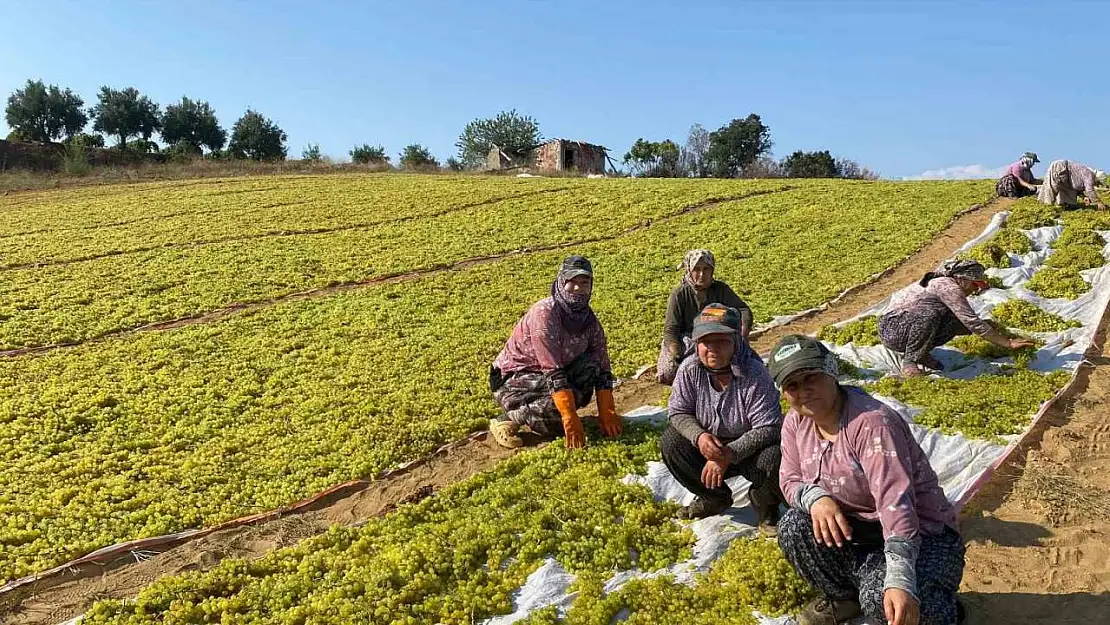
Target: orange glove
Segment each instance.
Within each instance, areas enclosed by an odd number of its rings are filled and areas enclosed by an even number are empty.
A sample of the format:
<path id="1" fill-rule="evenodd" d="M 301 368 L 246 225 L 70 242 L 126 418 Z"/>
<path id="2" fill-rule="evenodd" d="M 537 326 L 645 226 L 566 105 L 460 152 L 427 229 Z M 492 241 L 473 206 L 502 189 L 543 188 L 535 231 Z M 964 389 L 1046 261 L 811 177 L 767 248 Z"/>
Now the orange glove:
<path id="1" fill-rule="evenodd" d="M 602 430 L 607 437 L 615 437 L 620 435 L 622 430 L 622 420 L 616 413 L 614 397 L 612 389 L 599 389 L 597 393 L 598 419 Z"/>
<path id="2" fill-rule="evenodd" d="M 577 413 L 576 404 L 574 393 L 571 389 L 563 389 L 552 393 L 552 398 L 560 414 L 564 428 L 567 448 L 581 448 L 585 446 L 586 440 L 581 421 Z"/>

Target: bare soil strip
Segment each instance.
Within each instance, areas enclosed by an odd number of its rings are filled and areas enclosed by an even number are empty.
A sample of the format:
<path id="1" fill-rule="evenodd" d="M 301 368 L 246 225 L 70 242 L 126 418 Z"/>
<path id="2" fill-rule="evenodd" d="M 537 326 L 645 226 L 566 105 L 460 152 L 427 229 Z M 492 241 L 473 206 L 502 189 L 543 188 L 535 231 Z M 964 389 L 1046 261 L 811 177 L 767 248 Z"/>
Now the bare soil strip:
<path id="1" fill-rule="evenodd" d="M 383 514 L 397 505 L 487 469 L 512 453 L 482 436 L 450 448 L 448 452 L 415 464 L 409 471 L 371 483 L 368 489 L 324 502 L 326 507 L 261 524 L 224 530 L 165 550 L 152 550 L 109 562 L 85 565 L 17 589 L 0 597 L 0 622 L 22 625 L 53 625 L 86 611 L 98 599 L 131 597 L 159 576 L 192 570 L 207 570 L 226 557 L 255 558 L 323 531 L 333 523 L 352 524 Z M 755 338 L 753 345 L 762 351 L 768 349 L 780 335 L 792 332 L 812 332 L 814 328 L 850 317 L 889 295 L 951 255 L 962 244 L 981 232 L 994 213 L 1009 207 L 1008 201 L 993 201 L 962 213 L 934 240 L 893 269 L 883 273 L 862 288 L 851 290 L 833 305 Z M 614 392 L 618 411 L 626 412 L 644 405 L 661 404 L 666 388 L 649 379 L 622 381 Z M 1106 445 L 1110 450 L 1110 431 Z"/>
<path id="2" fill-rule="evenodd" d="M 247 313 L 285 303 L 325 297 L 348 291 L 388 284 L 403 283 L 424 277 L 502 261 L 506 259 L 617 239 L 661 223 L 724 203 L 793 190 L 788 186 L 777 189 L 756 191 L 737 196 L 711 199 L 686 206 L 676 212 L 651 221 L 644 221 L 616 233 L 572 241 L 521 248 L 484 256 L 478 256 L 400 273 L 383 275 L 369 280 L 342 283 L 252 302 L 236 303 L 206 313 L 153 323 L 133 328 L 110 332 L 96 337 L 80 341 L 0 351 L 0 358 L 40 355 L 61 349 L 79 346 L 137 333 L 174 329 L 199 324 L 216 322 L 238 314 Z"/>
<path id="3" fill-rule="evenodd" d="M 567 188 L 544 189 L 456 206 L 427 214 L 409 215 L 378 221 L 356 223 L 319 228 L 274 230 L 242 235 L 231 235 L 202 240 L 135 247 L 122 250 L 116 250 L 61 260 L 31 262 L 6 265 L 0 265 L 0 272 L 73 265 L 102 259 L 161 250 L 188 249 L 199 248 L 223 243 L 296 236 L 309 236 L 372 228 L 443 216 L 456 212 L 531 196 L 561 192 Z M 207 215 L 222 213 L 221 208 L 203 211 L 173 213 L 165 215 L 137 218 L 133 220 L 72 229 L 83 231 L 93 230 L 151 220 L 164 219 L 171 216 Z M 277 207 L 303 204 L 308 202 L 298 201 L 265 205 L 256 208 L 264 210 Z M 59 230 L 42 230 L 35 233 L 51 233 Z M 0 238 L 5 238 L 20 235 L 5 235 Z"/>

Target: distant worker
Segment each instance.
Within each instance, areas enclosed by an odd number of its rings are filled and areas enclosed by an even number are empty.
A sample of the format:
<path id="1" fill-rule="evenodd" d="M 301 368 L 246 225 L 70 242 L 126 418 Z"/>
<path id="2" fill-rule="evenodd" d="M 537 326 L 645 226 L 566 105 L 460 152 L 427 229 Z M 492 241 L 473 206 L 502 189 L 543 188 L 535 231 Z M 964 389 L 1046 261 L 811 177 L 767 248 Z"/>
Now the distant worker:
<path id="1" fill-rule="evenodd" d="M 1025 152 L 1018 161 L 1010 165 L 996 185 L 997 195 L 1001 197 L 1018 198 L 1035 195 L 1038 190 L 1037 185 L 1042 183 L 1033 176 L 1032 167 L 1040 161 L 1034 152 Z"/>
<path id="2" fill-rule="evenodd" d="M 678 370 L 668 404 L 669 425 L 662 436 L 661 452 L 664 463 L 678 482 L 697 497 L 680 512 L 684 518 L 702 518 L 720 513 L 733 505 L 733 493 L 723 480 L 740 475 L 752 483 L 748 495 L 756 514 L 759 527 L 767 534 L 773 534 L 778 521 L 781 498 L 777 477 L 781 452 L 779 446 L 782 416 L 778 393 L 762 360 L 740 337 L 741 317 L 737 309 L 711 303 L 694 319 L 692 334 L 696 355 L 683 361 Z"/>
<path id="3" fill-rule="evenodd" d="M 657 366 L 657 379 L 660 383 L 668 385 L 673 382 L 680 363 L 693 352 L 694 343 L 690 336 L 694 319 L 707 304 L 717 303 L 737 309 L 741 317 L 740 337 L 746 342 L 752 327 L 753 317 L 750 307 L 725 283 L 714 279 L 715 261 L 713 254 L 704 248 L 686 252 L 682 264 L 683 274 L 681 284 L 672 291 L 667 303 L 662 344 Z"/>
<path id="4" fill-rule="evenodd" d="M 586 439 L 577 409 L 585 407 L 596 390 L 600 427 L 607 436 L 618 436 L 622 429 L 621 419 L 616 413 L 612 388 L 613 380 L 605 333 L 589 304 L 593 285 L 592 264 L 583 256 L 571 256 L 564 260 L 551 289 L 551 296 L 534 304 L 516 324 L 506 345 L 493 363 L 490 372 L 490 385 L 494 399 L 505 413 L 490 422 L 490 433 L 497 443 L 510 449 L 523 445 L 518 429 L 524 425 L 537 435 L 551 437 L 565 434 L 567 448 L 579 448 L 585 446 Z"/>
<path id="5" fill-rule="evenodd" d="M 878 321 L 878 334 L 883 345 L 903 356 L 902 374 L 907 377 L 924 375 L 923 367 L 936 370 L 944 369 L 940 362 L 930 354 L 932 349 L 948 342 L 957 336 L 973 333 L 998 346 L 1011 350 L 1034 345 L 1030 340 L 1007 338 L 998 333 L 991 324 L 979 317 L 968 301 L 968 296 L 988 288 L 983 264 L 969 260 L 949 260 L 935 271 L 926 273 L 919 282 L 908 286 L 893 295 L 889 307 Z"/>
<path id="6" fill-rule="evenodd" d="M 795 335 L 784 337 L 772 351 L 768 369 L 790 406 L 782 426 L 780 485 L 789 507 L 778 525 L 778 543 L 786 559 L 819 596 L 804 607 L 797 620 L 799 625 L 833 625 L 865 615 L 869 622 L 897 625 L 952 625 L 959 622 L 960 607 L 957 598 L 965 562 L 965 547 L 956 527 L 955 510 L 940 486 L 938 477 L 903 417 L 858 387 L 839 385 L 836 358 L 815 338 Z"/>
<path id="7" fill-rule="evenodd" d="M 1082 192 L 1090 205 L 1096 206 L 1100 210 L 1106 210 L 1106 204 L 1099 198 L 1096 187 L 1104 185 L 1105 172 L 1095 170 L 1085 165 L 1065 160 L 1055 160 L 1048 165 L 1044 181 L 1038 193 L 1038 199 L 1044 204 L 1074 208 L 1078 206 L 1078 194 Z"/>

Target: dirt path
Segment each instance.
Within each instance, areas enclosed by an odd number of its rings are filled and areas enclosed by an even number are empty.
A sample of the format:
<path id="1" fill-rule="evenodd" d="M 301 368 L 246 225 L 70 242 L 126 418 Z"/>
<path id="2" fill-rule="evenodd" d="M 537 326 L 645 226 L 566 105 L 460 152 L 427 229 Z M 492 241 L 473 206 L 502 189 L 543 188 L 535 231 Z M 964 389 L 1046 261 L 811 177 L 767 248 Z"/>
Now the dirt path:
<path id="1" fill-rule="evenodd" d="M 1033 432 L 1029 443 L 966 508 L 960 523 L 969 547 L 962 591 L 970 613 L 969 623 L 1017 625 L 1040 623 L 1110 623 L 1110 410 L 1110 347 L 1105 340 L 1107 317 L 1097 343 L 1102 345 L 1081 372 L 1075 395 Z"/>
<path id="2" fill-rule="evenodd" d="M 179 572 L 208 569 L 226 557 L 253 558 L 321 532 L 334 523 L 348 524 L 383 514 L 397 504 L 426 496 L 435 490 L 490 467 L 513 452 L 501 449 L 486 438 L 458 447 L 402 475 L 374 482 L 369 488 L 333 502 L 320 509 L 261 525 L 221 531 L 160 553 L 147 552 L 130 559 L 68 571 L 65 575 L 26 586 L 0 599 L 0 622 L 16 625 L 54 625 L 85 611 L 99 599 L 129 597 L 158 577 Z M 795 332 L 814 332 L 822 326 L 854 315 L 936 266 L 959 246 L 982 231 L 995 212 L 1008 208 L 1009 202 L 994 202 L 959 216 L 937 238 L 895 268 L 876 277 L 874 281 L 841 297 L 835 304 L 757 337 L 752 345 L 764 352 L 782 335 Z M 643 405 L 662 403 L 667 388 L 644 379 L 622 381 L 615 393 L 618 411 L 625 412 Z M 1110 448 L 1110 431 L 1105 444 Z"/>

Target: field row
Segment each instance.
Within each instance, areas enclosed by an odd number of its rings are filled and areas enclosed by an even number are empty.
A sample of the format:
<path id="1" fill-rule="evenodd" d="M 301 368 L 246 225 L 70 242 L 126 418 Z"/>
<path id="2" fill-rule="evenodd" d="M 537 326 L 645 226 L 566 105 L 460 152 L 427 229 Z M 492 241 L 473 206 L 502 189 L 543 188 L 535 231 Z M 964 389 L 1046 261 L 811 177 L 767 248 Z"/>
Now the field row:
<path id="1" fill-rule="evenodd" d="M 284 304 L 217 323 L 106 341 L 34 358 L 0 361 L 0 564 L 0 580 L 47 568 L 110 543 L 203 525 L 274 508 L 350 478 L 367 476 L 424 454 L 481 426 L 495 411 L 485 380 L 487 367 L 523 310 L 545 295 L 563 252 L 548 252 L 311 301 Z M 719 276 L 744 294 L 760 319 L 811 307 L 903 258 L 936 234 L 956 212 L 982 198 L 983 184 L 835 185 L 720 204 L 618 238 L 573 249 L 593 259 L 597 273 L 595 307 L 607 330 L 617 375 L 626 375 L 656 356 L 667 292 L 680 281 L 675 265 L 687 249 L 706 246 L 718 250 Z"/>

